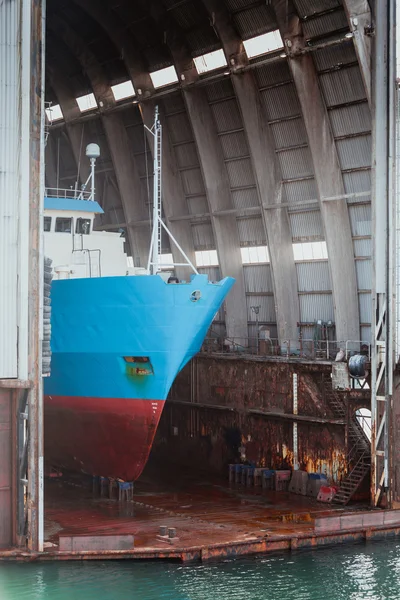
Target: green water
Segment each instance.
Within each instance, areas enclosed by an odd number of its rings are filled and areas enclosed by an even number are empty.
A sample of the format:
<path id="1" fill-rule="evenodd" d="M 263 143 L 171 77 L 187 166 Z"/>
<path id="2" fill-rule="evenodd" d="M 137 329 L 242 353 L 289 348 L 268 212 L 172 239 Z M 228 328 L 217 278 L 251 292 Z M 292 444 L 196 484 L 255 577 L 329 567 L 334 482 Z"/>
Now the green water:
<path id="1" fill-rule="evenodd" d="M 0 564 L 0 600 L 181 600 L 349 600 L 385 600 L 400 599 L 400 543 L 390 541 L 314 551 L 228 561 L 203 565 L 199 564 L 185 565 L 174 563 L 121 561 L 81 562 L 29 563 L 25 564 L 7 563 Z"/>

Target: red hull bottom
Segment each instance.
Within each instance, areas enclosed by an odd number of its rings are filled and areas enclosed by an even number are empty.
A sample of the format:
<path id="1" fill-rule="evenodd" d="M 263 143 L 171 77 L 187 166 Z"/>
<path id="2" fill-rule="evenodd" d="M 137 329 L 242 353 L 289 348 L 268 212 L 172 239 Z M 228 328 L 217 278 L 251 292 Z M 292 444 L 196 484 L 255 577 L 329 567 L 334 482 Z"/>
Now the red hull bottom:
<path id="1" fill-rule="evenodd" d="M 45 396 L 45 432 L 44 437 L 45 459 L 47 464 L 85 473 L 121 479 L 125 481 L 134 481 L 140 476 L 147 461 L 164 404 L 164 400 L 99 398 L 52 396 Z"/>

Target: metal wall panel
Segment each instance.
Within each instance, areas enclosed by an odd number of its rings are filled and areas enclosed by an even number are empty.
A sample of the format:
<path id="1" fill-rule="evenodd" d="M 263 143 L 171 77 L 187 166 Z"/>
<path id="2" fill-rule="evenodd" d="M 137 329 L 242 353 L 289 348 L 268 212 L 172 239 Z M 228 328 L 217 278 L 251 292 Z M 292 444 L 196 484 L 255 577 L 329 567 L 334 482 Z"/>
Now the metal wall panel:
<path id="1" fill-rule="evenodd" d="M 298 288 L 300 292 L 307 291 L 328 291 L 332 289 L 331 279 L 330 274 L 328 261 L 314 261 L 312 262 L 296 263 L 296 267 L 298 280 Z"/>
<path id="2" fill-rule="evenodd" d="M 256 78 L 259 86 L 261 88 L 273 86 L 274 84 L 278 84 L 292 81 L 291 75 L 288 66 L 286 59 L 281 61 L 263 65 L 255 69 Z"/>
<path id="3" fill-rule="evenodd" d="M 241 129 L 243 125 L 236 99 L 232 99 L 212 104 L 211 107 L 218 133 Z"/>
<path id="4" fill-rule="evenodd" d="M 162 103 L 164 110 L 167 115 L 174 113 L 178 111 L 184 111 L 185 107 L 183 98 L 182 93 L 178 92 L 173 94 L 169 94 L 163 97 Z"/>
<path id="5" fill-rule="evenodd" d="M 339 158 L 340 165 L 343 170 L 365 167 L 369 167 L 371 164 L 371 154 L 372 150 L 371 145 L 371 135 L 363 135 L 344 139 L 336 140 L 336 146 Z"/>
<path id="6" fill-rule="evenodd" d="M 235 95 L 232 84 L 230 78 L 225 78 L 223 79 L 208 85 L 205 88 L 206 93 L 207 97 L 210 102 L 223 99 L 224 98 L 229 98 Z"/>
<path id="7" fill-rule="evenodd" d="M 201 171 L 199 167 L 191 169 L 185 170 L 181 172 L 181 176 L 185 194 L 190 195 L 205 195 L 204 183 Z"/>
<path id="8" fill-rule="evenodd" d="M 340 65 L 344 65 L 358 61 L 355 53 L 353 40 L 350 40 L 346 43 L 342 43 L 337 46 L 332 46 L 321 49 L 317 52 L 313 52 L 313 57 L 317 70 L 320 71 L 326 70 Z"/>
<path id="9" fill-rule="evenodd" d="M 233 133 L 226 133 L 220 136 L 220 140 L 224 156 L 224 158 L 233 158 L 241 156 L 247 156 L 249 153 L 246 137 L 243 131 L 237 131 Z"/>
<path id="10" fill-rule="evenodd" d="M 241 244 L 250 246 L 261 245 L 266 245 L 266 236 L 261 216 L 256 217 L 246 218 L 238 218 L 237 221 L 238 227 L 239 237 Z"/>
<path id="11" fill-rule="evenodd" d="M 353 241 L 354 247 L 354 253 L 356 257 L 371 257 L 372 255 L 372 239 L 370 238 L 367 238 L 363 239 L 357 239 Z"/>
<path id="12" fill-rule="evenodd" d="M 310 151 L 308 147 L 303 147 L 301 148 L 282 151 L 277 154 L 281 169 L 283 179 L 289 179 L 312 176 L 314 174 L 311 155 Z"/>
<path id="13" fill-rule="evenodd" d="M 275 145 L 277 149 L 285 148 L 305 144 L 308 142 L 303 120 L 300 117 L 286 121 L 283 121 L 271 124 L 271 130 L 275 141 Z"/>
<path id="14" fill-rule="evenodd" d="M 304 179 L 306 180 L 301 180 L 286 182 L 284 182 L 283 186 L 285 191 L 287 202 L 292 203 L 296 203 L 300 202 L 304 200 L 318 200 L 318 192 L 315 180 L 313 179 Z"/>
<path id="15" fill-rule="evenodd" d="M 192 231 L 193 239 L 195 250 L 200 250 L 215 249 L 216 247 L 212 226 L 210 222 L 205 222 L 201 223 L 192 224 Z"/>
<path id="16" fill-rule="evenodd" d="M 335 137 L 352 135 L 371 131 L 372 124 L 371 121 L 371 113 L 367 102 L 361 102 L 363 103 L 338 108 L 332 109 L 329 113 L 332 129 Z"/>
<path id="17" fill-rule="evenodd" d="M 242 39 L 248 39 L 272 30 L 277 27 L 274 13 L 271 8 L 264 3 L 244 11 L 239 12 L 233 15 L 233 20 L 239 34 Z"/>
<path id="18" fill-rule="evenodd" d="M 369 326 L 362 326 L 361 329 L 361 341 L 366 342 L 364 343 L 370 344 L 371 342 L 371 327 Z"/>
<path id="19" fill-rule="evenodd" d="M 221 280 L 221 277 L 220 270 L 219 266 L 210 266 L 208 267 L 199 267 L 198 269 L 199 273 L 206 274 L 208 275 L 210 281 L 213 282 L 217 282 Z"/>
<path id="20" fill-rule="evenodd" d="M 372 298 L 371 294 L 367 293 L 361 293 L 359 296 L 360 323 L 366 324 L 371 323 L 372 309 Z"/>
<path id="21" fill-rule="evenodd" d="M 255 182 L 250 158 L 243 158 L 243 159 L 227 162 L 226 165 L 227 170 L 231 188 L 235 188 L 254 185 L 255 187 Z"/>
<path id="22" fill-rule="evenodd" d="M 340 30 L 345 30 L 349 28 L 346 16 L 343 10 L 340 10 L 335 12 L 322 15 L 318 18 L 308 19 L 303 22 L 303 30 L 305 39 L 309 39 L 330 34 L 335 31 Z"/>
<path id="23" fill-rule="evenodd" d="M 191 197 L 187 198 L 188 210 L 190 214 L 204 214 L 209 212 L 209 209 L 206 195 L 198 195 L 200 196 Z"/>
<path id="24" fill-rule="evenodd" d="M 354 204 L 348 206 L 351 226 L 353 236 L 370 236 L 371 234 L 372 223 L 371 220 L 371 205 L 358 205 Z"/>
<path id="25" fill-rule="evenodd" d="M 300 17 L 305 17 L 320 13 L 341 6 L 340 0 L 294 0 L 294 3 L 297 9 L 297 11 Z"/>
<path id="26" fill-rule="evenodd" d="M 314 322 L 318 320 L 327 321 L 334 321 L 334 312 L 332 294 L 326 294 L 321 295 L 317 294 L 302 294 L 299 296 L 300 306 L 300 317 L 302 322 Z"/>
<path id="27" fill-rule="evenodd" d="M 327 107 L 365 99 L 365 90 L 358 64 L 357 66 L 345 68 L 320 75 L 320 82 Z"/>
<path id="28" fill-rule="evenodd" d="M 355 260 L 356 268 L 357 280 L 358 290 L 371 290 L 372 286 L 372 260 Z"/>
<path id="29" fill-rule="evenodd" d="M 170 136 L 172 143 L 176 143 L 189 142 L 193 139 L 191 128 L 186 114 L 183 111 L 182 113 L 174 114 L 168 117 L 168 132 Z"/>
<path id="30" fill-rule="evenodd" d="M 259 310 L 258 319 L 259 322 L 276 322 L 275 304 L 273 296 L 247 296 L 246 298 L 248 314 L 248 321 L 252 322 L 256 322 L 256 317 L 255 313 L 251 310 L 251 306 L 260 306 Z"/>
<path id="31" fill-rule="evenodd" d="M 286 85 L 281 86 L 262 91 L 261 94 L 266 110 L 267 116 L 270 121 L 287 118 L 291 116 L 300 115 L 301 111 L 296 91 L 293 83 L 291 82 Z"/>
<path id="32" fill-rule="evenodd" d="M 17 356 L 18 334 L 18 323 L 17 318 L 18 296 L 17 284 L 18 278 L 18 241 L 19 191 L 19 170 L 22 150 L 21 143 L 20 81 L 21 75 L 20 67 L 21 61 L 19 33 L 19 2 L 1 2 L 0 7 L 0 333 L 0 378 L 16 378 L 18 374 Z"/>
<path id="33" fill-rule="evenodd" d="M 11 406 L 11 394 L 9 390 L 0 390 L 0 548 L 10 548 L 12 544 L 12 526 L 13 518 L 11 489 L 12 491 L 12 472 L 11 468 L 12 454 L 12 436 L 11 417 L 12 413 Z"/>
<path id="34" fill-rule="evenodd" d="M 349 194 L 363 192 L 369 192 L 369 194 L 361 197 L 357 199 L 347 199 L 347 203 L 354 203 L 362 201 L 367 201 L 371 199 L 371 172 L 368 168 L 368 170 L 358 171 L 343 173 L 343 179 L 346 193 Z"/>
<path id="35" fill-rule="evenodd" d="M 236 190 L 232 190 L 231 193 L 232 201 L 234 208 L 240 209 L 254 207 L 258 206 L 259 202 L 258 191 L 256 187 L 250 188 Z"/>
<path id="36" fill-rule="evenodd" d="M 256 293 L 263 292 L 273 292 L 272 276 L 270 265 L 264 264 L 260 265 L 243 265 L 246 292 Z"/>
<path id="37" fill-rule="evenodd" d="M 196 147 L 194 142 L 187 142 L 189 143 L 182 144 L 175 147 L 175 154 L 177 162 L 179 167 L 188 167 L 199 166 L 198 157 Z M 151 175 L 153 170 L 150 170 Z"/>
<path id="38" fill-rule="evenodd" d="M 310 211 L 308 212 L 303 212 L 289 213 L 289 217 L 293 240 L 294 241 L 324 240 L 324 234 L 320 211 Z"/>

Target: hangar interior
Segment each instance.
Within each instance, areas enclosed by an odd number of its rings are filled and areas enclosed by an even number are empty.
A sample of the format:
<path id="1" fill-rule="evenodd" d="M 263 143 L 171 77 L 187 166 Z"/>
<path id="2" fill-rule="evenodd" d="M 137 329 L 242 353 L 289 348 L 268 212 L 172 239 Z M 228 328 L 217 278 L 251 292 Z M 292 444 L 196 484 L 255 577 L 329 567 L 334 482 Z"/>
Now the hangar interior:
<path id="1" fill-rule="evenodd" d="M 394 509 L 400 493 L 395 473 L 398 442 L 393 429 L 398 410 L 393 403 L 392 427 L 378 396 L 393 397 L 384 369 L 396 375 L 394 364 L 377 351 L 393 333 L 394 324 L 380 302 L 374 276 L 389 255 L 375 257 L 375 240 L 380 241 L 385 224 L 376 224 L 378 190 L 388 199 L 386 219 L 396 216 L 392 190 L 372 176 L 372 163 L 390 173 L 390 152 L 379 153 L 389 138 L 394 145 L 394 127 L 377 133 L 376 121 L 394 124 L 386 101 L 395 95 L 394 84 L 379 86 L 394 64 L 380 60 L 381 44 L 394 43 L 386 21 L 380 26 L 374 1 L 356 0 L 47 0 L 44 31 L 45 55 L 44 196 L 52 196 L 55 190 L 82 190 L 91 172 L 85 148 L 94 142 L 101 148 L 96 163 L 96 199 L 104 213 L 96 215 L 93 230 L 120 233 L 131 268 L 146 269 L 152 230 L 154 151 L 150 130 L 158 106 L 162 128 L 162 219 L 196 268 L 213 282 L 231 276 L 236 282 L 214 319 L 199 353 L 177 374 L 163 411 L 138 496 L 134 494 L 136 515 L 148 507 L 154 523 L 161 524 L 152 497 L 164 485 L 171 497 L 162 504 L 174 524 L 191 512 L 192 492 L 180 487 L 186 504 L 178 507 L 169 481 L 187 479 L 191 491 L 196 481 L 229 482 L 236 499 L 252 497 L 244 518 L 250 521 L 263 497 L 270 508 L 292 516 L 300 506 L 297 523 L 323 515 L 326 505 L 307 505 L 301 496 L 290 506 L 287 483 L 273 489 L 258 477 L 262 469 L 322 473 L 336 492 L 335 509 L 371 505 Z M 64 501 L 71 509 L 64 530 L 77 517 L 70 489 L 61 494 L 55 464 L 44 469 L 49 478 L 48 527 L 57 522 L 57 509 Z M 166 234 L 162 236 L 163 273 L 188 281 L 191 272 L 186 264 L 171 269 L 168 265 L 181 262 L 181 254 Z M 212 522 L 212 505 L 221 501 L 215 487 L 202 500 Z M 348 367 L 352 356 L 363 357 L 361 371 L 354 377 Z M 125 506 L 122 518 L 136 517 Z M 46 464 L 46 414 L 43 453 Z M 227 510 L 237 511 L 237 504 L 228 504 Z M 100 530 L 101 510 L 95 522 Z M 241 471 L 231 465 L 249 466 Z"/>

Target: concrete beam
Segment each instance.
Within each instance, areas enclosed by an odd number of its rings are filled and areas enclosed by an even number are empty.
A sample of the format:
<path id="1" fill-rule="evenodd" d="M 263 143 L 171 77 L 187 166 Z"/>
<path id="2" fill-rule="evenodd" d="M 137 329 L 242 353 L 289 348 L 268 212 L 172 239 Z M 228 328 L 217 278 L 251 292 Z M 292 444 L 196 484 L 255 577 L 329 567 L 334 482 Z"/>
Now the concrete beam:
<path id="1" fill-rule="evenodd" d="M 300 320 L 300 313 L 297 276 L 293 253 L 292 238 L 287 209 L 282 209 L 280 205 L 282 198 L 282 179 L 275 152 L 275 146 L 269 124 L 267 120 L 253 72 L 247 71 L 239 74 L 233 74 L 231 78 L 241 113 L 257 184 L 260 204 L 262 208 L 262 216 L 268 244 L 274 292 L 278 338 L 281 344 L 286 340 L 295 340 L 298 336 L 297 324 Z M 217 0 L 202 0 L 208 11 L 214 27 L 220 37 L 228 64 L 234 69 L 245 65 L 248 61 L 241 40 L 231 23 L 226 9 Z M 277 205 L 277 209 L 272 209 L 273 205 Z M 267 205 L 270 210 L 263 210 Z"/>
<path id="2" fill-rule="evenodd" d="M 303 49 L 305 45 L 299 18 L 294 16 L 288 23 L 287 16 L 287 0 L 275 0 L 274 6 L 282 38 L 286 44 L 290 39 L 292 56 L 289 60 L 289 65 L 300 103 L 312 155 L 316 182 L 320 199 L 320 207 L 325 233 L 332 282 L 335 316 L 336 336 L 338 341 L 359 340 L 360 332 L 359 312 L 354 254 L 349 216 L 346 203 L 341 199 L 324 202 L 325 197 L 341 196 L 345 194 L 342 176 L 334 139 L 331 130 L 327 111 L 320 91 L 317 73 L 311 55 L 305 54 L 296 56 L 296 51 Z"/>
<path id="3" fill-rule="evenodd" d="M 190 220 L 176 221 L 171 221 L 172 218 L 184 215 L 189 215 L 188 208 L 170 137 L 168 131 L 168 127 L 163 113 L 162 106 L 160 106 L 160 114 L 163 130 L 162 161 L 162 171 L 163 169 L 162 185 L 163 207 L 167 226 L 173 235 L 194 265 L 195 265 L 195 250 L 193 240 L 191 225 Z M 150 129 L 154 121 L 154 115 L 155 103 L 150 101 L 141 104 L 140 108 L 144 124 Z M 193 270 L 189 267 L 176 267 L 177 276 L 181 279 L 188 281 Z M 183 257 L 171 239 L 170 246 L 174 261 L 179 263 L 183 262 Z M 150 148 L 153 149 L 153 138 L 149 132 L 147 132 Z"/>
<path id="4" fill-rule="evenodd" d="M 194 90 L 186 89 L 183 94 L 189 118 L 191 122 L 205 184 L 210 213 L 222 209 L 232 209 L 232 204 L 229 181 L 220 145 L 209 104 L 204 90 L 200 88 Z M 228 214 L 223 216 L 211 216 L 212 223 L 222 275 L 235 277 L 236 282 L 226 301 L 226 321 L 227 337 L 248 338 L 246 299 L 244 277 L 237 224 L 235 215 Z"/>
<path id="5" fill-rule="evenodd" d="M 127 222 L 143 219 L 147 217 L 146 207 L 141 191 L 141 184 L 127 132 L 120 113 L 116 112 L 101 115 L 101 119 L 110 152 L 117 181 L 122 204 Z M 100 112 L 112 108 L 116 103 L 110 86 L 103 69 L 91 51 L 80 37 L 61 19 L 51 17 L 48 22 L 48 26 L 62 39 L 76 57 L 89 78 Z M 149 229 L 144 228 L 134 233 L 132 227 L 128 227 L 128 236 L 130 245 L 135 261 L 136 266 L 146 267 L 150 243 Z"/>
<path id="6" fill-rule="evenodd" d="M 354 44 L 362 76 L 369 105 L 371 106 L 371 67 L 372 45 L 371 37 L 367 33 L 371 26 L 372 21 L 372 17 L 368 0 L 343 0 L 343 6 L 347 16 L 350 29 L 353 34 Z"/>

